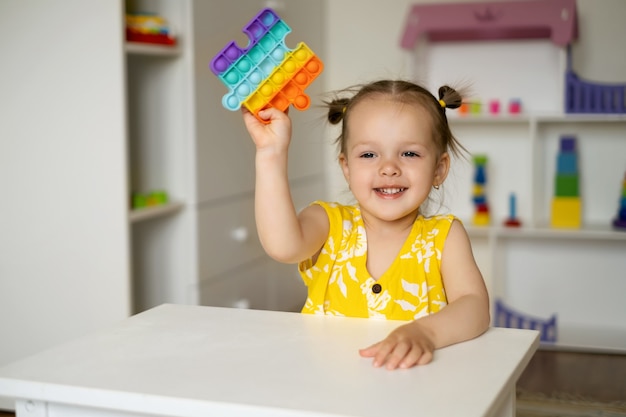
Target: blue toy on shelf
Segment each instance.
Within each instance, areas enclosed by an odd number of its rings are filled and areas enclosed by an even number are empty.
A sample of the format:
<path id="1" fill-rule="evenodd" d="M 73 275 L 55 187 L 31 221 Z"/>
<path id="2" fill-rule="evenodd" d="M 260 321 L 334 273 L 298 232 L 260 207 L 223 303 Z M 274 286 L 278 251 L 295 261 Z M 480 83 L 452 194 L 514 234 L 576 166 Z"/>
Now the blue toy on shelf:
<path id="1" fill-rule="evenodd" d="M 621 114 L 626 113 L 626 84 L 611 84 L 592 82 L 580 79 L 572 70 L 571 59 L 571 47 L 568 46 L 567 55 L 567 68 L 565 76 L 565 113 L 590 113 Z"/>
<path id="2" fill-rule="evenodd" d="M 557 316 L 555 314 L 548 319 L 544 319 L 533 317 L 523 314 L 508 307 L 500 300 L 496 300 L 495 305 L 494 326 L 499 327 L 540 330 L 540 340 L 543 342 L 553 343 L 557 341 Z"/>

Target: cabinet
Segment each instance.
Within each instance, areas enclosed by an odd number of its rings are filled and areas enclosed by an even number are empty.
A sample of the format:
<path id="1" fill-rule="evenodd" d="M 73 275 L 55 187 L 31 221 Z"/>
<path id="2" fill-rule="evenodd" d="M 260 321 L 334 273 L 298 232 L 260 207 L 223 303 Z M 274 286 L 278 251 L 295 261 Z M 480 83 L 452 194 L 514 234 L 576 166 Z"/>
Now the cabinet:
<path id="1" fill-rule="evenodd" d="M 202 16 L 210 15 L 215 6 L 208 2 L 194 2 L 195 52 L 196 68 L 200 68 L 196 80 L 195 101 L 198 136 L 196 160 L 197 177 L 203 179 L 197 185 L 198 254 L 198 283 L 189 289 L 202 304 L 293 310 L 301 308 L 306 298 L 306 289 L 300 279 L 295 265 L 280 265 L 266 256 L 258 240 L 254 218 L 254 146 L 242 123 L 240 113 L 227 111 L 221 105 L 221 97 L 229 91 L 208 69 L 209 61 L 233 38 L 244 48 L 247 41 L 241 31 L 244 24 L 266 5 L 262 0 L 232 3 L 220 2 L 220 14 L 212 19 L 209 25 Z M 293 138 L 290 150 L 289 177 L 296 207 L 301 207 L 324 196 L 324 174 L 323 151 L 327 144 L 323 138 L 323 115 L 315 104 L 321 94 L 325 73 L 306 89 L 314 104 L 306 112 L 290 111 L 293 122 Z M 305 41 L 317 55 L 323 56 L 323 33 L 319 29 L 323 20 L 323 4 L 304 0 L 274 3 L 275 10 L 293 30 L 285 39 L 288 48 L 293 48 L 299 41 Z"/>
<path id="2" fill-rule="evenodd" d="M 445 83 L 464 88 L 467 100 L 484 103 L 499 99 L 503 111 L 493 116 L 484 108 L 477 114 L 460 115 L 448 110 L 452 131 L 471 154 L 487 154 L 487 197 L 491 214 L 491 225 L 487 227 L 472 226 L 474 167 L 471 160 L 454 159 L 442 196 L 442 210 L 454 213 L 466 224 L 477 260 L 487 282 L 492 300 L 500 299 L 511 308 L 532 317 L 545 319 L 557 314 L 557 342 L 544 347 L 626 352 L 626 307 L 622 300 L 626 285 L 626 232 L 612 229 L 611 222 L 617 214 L 621 185 L 626 169 L 626 115 L 563 114 L 567 51 L 564 46 L 588 35 L 577 24 L 576 2 L 569 0 L 522 2 L 477 2 L 462 4 L 416 4 L 410 9 L 401 46 L 410 50 L 414 77 L 425 82 L 432 92 Z M 549 225 L 559 139 L 563 134 L 577 137 L 581 186 L 583 227 L 573 230 L 552 229 Z M 509 212 L 509 195 L 514 192 L 517 198 L 517 213 L 523 224 L 518 230 L 501 226 Z M 522 100 L 522 114 L 508 114 L 506 103 L 513 98 Z"/>
<path id="3" fill-rule="evenodd" d="M 294 310 L 303 304 L 306 292 L 294 265 L 288 268 L 278 265 L 265 254 L 258 240 L 254 220 L 254 146 L 243 126 L 240 113 L 227 111 L 221 105 L 221 97 L 228 92 L 208 68 L 211 58 L 231 40 L 236 39 L 245 47 L 241 32 L 243 25 L 265 5 L 263 1 L 253 0 L 233 4 L 211 1 L 149 1 L 127 0 L 127 9 L 134 12 L 145 11 L 162 15 L 177 32 L 178 44 L 175 48 L 126 44 L 129 121 L 129 188 L 138 191 L 165 189 L 173 202 L 167 206 L 131 212 L 134 291 L 136 310 L 140 311 L 165 302 L 204 304 L 231 307 Z M 322 126 L 310 121 L 320 116 L 312 109 L 303 114 L 293 110 L 294 134 L 289 175 L 299 206 L 320 197 L 323 193 Z M 289 46 L 304 38 L 316 52 L 322 49 L 321 35 L 317 29 L 322 19 L 322 5 L 299 1 L 280 6 L 279 15 L 295 29 L 286 39 Z M 313 97 L 321 90 L 322 81 L 318 80 L 306 90 Z"/>

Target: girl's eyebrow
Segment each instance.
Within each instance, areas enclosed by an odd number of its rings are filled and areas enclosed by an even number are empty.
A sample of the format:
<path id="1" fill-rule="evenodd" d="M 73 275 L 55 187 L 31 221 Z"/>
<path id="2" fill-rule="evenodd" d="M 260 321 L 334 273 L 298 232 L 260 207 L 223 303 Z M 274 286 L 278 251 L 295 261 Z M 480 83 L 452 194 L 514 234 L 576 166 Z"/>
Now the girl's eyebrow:
<path id="1" fill-rule="evenodd" d="M 367 148 L 373 147 L 375 145 L 371 142 L 358 142 L 348 147 L 348 149 Z"/>

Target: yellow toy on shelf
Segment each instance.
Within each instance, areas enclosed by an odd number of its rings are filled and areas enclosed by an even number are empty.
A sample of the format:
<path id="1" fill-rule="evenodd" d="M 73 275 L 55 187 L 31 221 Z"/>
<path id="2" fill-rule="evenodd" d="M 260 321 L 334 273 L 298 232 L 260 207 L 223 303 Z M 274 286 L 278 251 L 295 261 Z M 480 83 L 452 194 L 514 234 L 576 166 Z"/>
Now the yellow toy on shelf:
<path id="1" fill-rule="evenodd" d="M 554 186 L 554 196 L 552 201 L 551 214 L 551 226 L 554 228 L 580 228 L 582 220 L 582 206 L 579 188 L 578 156 L 576 148 L 576 138 L 572 136 L 564 136 L 560 138 L 560 145 L 559 152 L 557 156 L 557 167 Z"/>

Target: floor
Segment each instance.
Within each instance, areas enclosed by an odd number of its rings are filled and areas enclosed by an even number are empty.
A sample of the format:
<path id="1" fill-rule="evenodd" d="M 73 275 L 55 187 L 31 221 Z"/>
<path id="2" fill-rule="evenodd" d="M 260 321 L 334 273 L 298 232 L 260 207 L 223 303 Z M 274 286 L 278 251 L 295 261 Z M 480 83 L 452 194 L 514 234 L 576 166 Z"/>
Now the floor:
<path id="1" fill-rule="evenodd" d="M 545 350 L 539 350 L 534 355 L 518 382 L 518 388 L 531 392 L 538 392 L 549 396 L 555 393 L 565 393 L 601 402 L 626 401 L 626 355 L 593 354 L 569 352 L 560 352 Z M 0 417 L 14 417 L 13 413 L 0 412 Z"/>
<path id="2" fill-rule="evenodd" d="M 558 393 L 566 393 L 575 396 L 602 402 L 626 401 L 626 355 L 595 354 L 572 352 L 561 352 L 546 350 L 538 350 L 533 357 L 518 382 L 517 387 L 529 392 L 542 393 L 549 396 Z"/>

